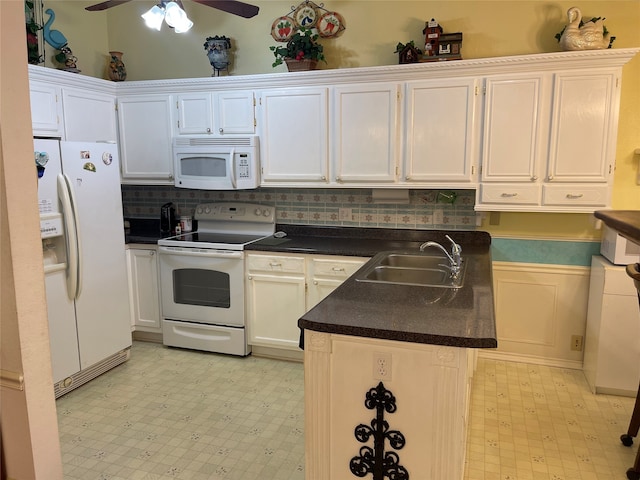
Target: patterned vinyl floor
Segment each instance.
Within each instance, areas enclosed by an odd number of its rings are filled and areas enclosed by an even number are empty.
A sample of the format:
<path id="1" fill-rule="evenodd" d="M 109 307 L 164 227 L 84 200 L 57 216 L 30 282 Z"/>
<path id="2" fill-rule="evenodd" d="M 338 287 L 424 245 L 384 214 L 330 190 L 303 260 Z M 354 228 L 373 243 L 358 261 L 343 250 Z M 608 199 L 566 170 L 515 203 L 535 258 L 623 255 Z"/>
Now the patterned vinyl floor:
<path id="1" fill-rule="evenodd" d="M 240 358 L 169 348 L 150 343 L 134 342 L 130 361 L 58 399 L 57 404 L 65 480 L 156 480 L 163 479 L 212 480 L 304 480 L 303 390 L 303 364 L 254 357 Z M 633 404 L 632 398 L 591 394 L 581 371 L 480 359 L 475 377 L 465 480 L 596 480 L 623 479 L 635 456 L 635 449 L 622 446 L 618 437 L 627 430 Z M 411 480 L 427 480 L 412 475 Z"/>

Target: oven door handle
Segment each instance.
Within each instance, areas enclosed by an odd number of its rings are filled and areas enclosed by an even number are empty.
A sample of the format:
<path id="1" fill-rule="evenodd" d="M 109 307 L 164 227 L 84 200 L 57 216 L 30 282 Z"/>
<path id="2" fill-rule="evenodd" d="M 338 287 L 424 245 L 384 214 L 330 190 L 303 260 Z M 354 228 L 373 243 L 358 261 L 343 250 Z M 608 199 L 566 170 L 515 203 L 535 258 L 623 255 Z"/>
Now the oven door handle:
<path id="1" fill-rule="evenodd" d="M 179 247 L 158 246 L 158 254 L 174 255 L 219 258 L 243 258 L 243 251 L 237 251 L 198 249 Z"/>

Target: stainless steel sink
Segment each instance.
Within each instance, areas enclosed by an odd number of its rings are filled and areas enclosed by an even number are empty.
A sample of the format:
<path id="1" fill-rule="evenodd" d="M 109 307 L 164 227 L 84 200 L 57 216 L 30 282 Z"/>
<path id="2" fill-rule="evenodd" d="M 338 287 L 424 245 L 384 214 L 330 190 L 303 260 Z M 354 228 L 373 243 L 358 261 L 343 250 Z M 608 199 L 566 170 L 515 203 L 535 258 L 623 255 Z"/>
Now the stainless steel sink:
<path id="1" fill-rule="evenodd" d="M 385 266 L 418 269 L 441 269 L 443 265 L 448 265 L 449 261 L 446 257 L 429 255 L 392 253 L 388 253 L 381 257 L 379 264 Z"/>
<path id="2" fill-rule="evenodd" d="M 374 257 L 367 268 L 356 276 L 355 281 L 365 282 L 444 288 L 462 288 L 466 266 L 464 262 L 457 278 L 453 278 L 448 266 L 450 261 L 445 257 L 412 253 L 382 252 Z"/>

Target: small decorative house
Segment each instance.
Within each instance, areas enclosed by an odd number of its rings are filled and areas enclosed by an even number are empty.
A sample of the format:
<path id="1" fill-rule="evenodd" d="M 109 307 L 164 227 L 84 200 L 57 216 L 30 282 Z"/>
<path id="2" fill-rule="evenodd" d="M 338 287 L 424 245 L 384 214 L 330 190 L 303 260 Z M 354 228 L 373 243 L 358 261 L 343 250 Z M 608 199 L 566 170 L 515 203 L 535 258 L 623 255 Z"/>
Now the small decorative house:
<path id="1" fill-rule="evenodd" d="M 430 21 L 426 22 L 425 29 L 422 31 L 425 36 L 425 52 L 420 61 L 423 62 L 451 60 L 457 60 L 462 59 L 461 52 L 463 34 L 461 32 L 448 34 L 445 34 L 442 28 L 433 17 Z"/>
<path id="2" fill-rule="evenodd" d="M 444 30 L 442 28 L 433 17 L 430 21 L 426 22 L 425 28 L 422 32 L 425 36 L 425 56 L 434 56 L 438 54 L 439 46 L 439 39 Z"/>
<path id="3" fill-rule="evenodd" d="M 399 54 L 399 63 L 404 64 L 417 63 L 420 59 L 421 51 L 412 44 L 408 44 L 398 52 Z"/>

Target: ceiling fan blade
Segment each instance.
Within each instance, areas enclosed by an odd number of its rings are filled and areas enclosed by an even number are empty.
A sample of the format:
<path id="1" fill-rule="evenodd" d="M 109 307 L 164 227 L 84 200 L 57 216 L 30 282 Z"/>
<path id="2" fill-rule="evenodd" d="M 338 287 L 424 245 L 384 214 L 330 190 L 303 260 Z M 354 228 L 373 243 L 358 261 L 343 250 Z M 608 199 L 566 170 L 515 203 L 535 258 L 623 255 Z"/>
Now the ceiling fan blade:
<path id="1" fill-rule="evenodd" d="M 101 11 L 130 1 L 132 0 L 109 0 L 90 6 L 84 8 L 89 11 Z"/>
<path id="2" fill-rule="evenodd" d="M 258 14 L 259 10 L 259 7 L 234 0 L 194 0 L 192 1 L 236 15 L 246 18 L 251 18 Z"/>

